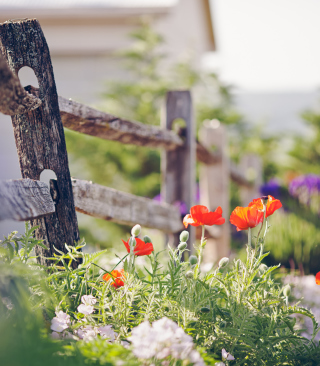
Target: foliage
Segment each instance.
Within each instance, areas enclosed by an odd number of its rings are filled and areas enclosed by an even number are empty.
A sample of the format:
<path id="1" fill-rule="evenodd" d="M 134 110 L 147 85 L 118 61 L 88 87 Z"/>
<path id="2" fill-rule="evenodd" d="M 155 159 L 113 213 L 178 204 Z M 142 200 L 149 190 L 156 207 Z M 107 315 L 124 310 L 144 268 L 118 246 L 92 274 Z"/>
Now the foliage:
<path id="1" fill-rule="evenodd" d="M 138 359 L 132 353 L 132 347 L 126 348 L 121 343 L 128 339 L 133 329 L 147 320 L 151 322 L 165 317 L 174 321 L 190 336 L 208 364 L 213 364 L 221 358 L 221 350 L 225 349 L 235 357 L 235 361 L 224 361 L 228 365 L 316 365 L 320 356 L 320 348 L 313 340 L 320 328 L 312 313 L 305 308 L 288 304 L 288 293 L 283 291 L 282 285 L 274 280 L 273 275 L 278 266 L 268 267 L 260 263 L 269 255 L 263 251 L 264 240 L 255 238 L 253 247 L 247 246 L 247 259 L 224 260 L 210 273 L 199 273 L 199 267 L 188 262 L 181 262 L 182 254 L 187 250 L 184 241 L 177 250 L 169 247 L 167 251 L 146 256 L 150 263 L 141 267 L 124 265 L 132 273 L 127 273 L 122 287 L 114 288 L 111 281 L 102 281 L 103 274 L 113 272 L 99 267 L 99 259 L 106 255 L 105 251 L 87 255 L 81 251 L 82 244 L 77 247 L 67 247 L 68 253 L 57 252 L 52 260 L 57 263 L 46 270 L 22 263 L 18 253 L 9 263 L 2 252 L 0 275 L 0 304 L 1 310 L 0 333 L 3 338 L 0 343 L 0 358 L 10 365 L 35 365 L 48 357 L 52 363 L 64 364 L 117 365 L 121 360 L 132 366 L 149 363 Z M 49 320 L 61 310 L 70 315 L 71 321 L 67 330 L 79 338 L 53 340 L 48 335 Z M 90 325 L 94 330 L 106 325 L 112 326 L 116 342 L 111 343 L 99 336 L 88 339 L 79 340 L 80 332 Z M 311 341 L 303 337 L 296 328 L 294 314 L 300 314 L 310 318 L 313 323 L 313 333 Z M 87 314 L 81 313 L 79 305 L 84 302 L 82 295 L 94 296 L 92 311 Z M 82 262 L 77 269 L 72 269 L 72 261 L 80 257 Z M 127 255 L 119 259 L 114 268 L 130 259 Z M 163 266 L 161 257 L 168 254 L 168 264 Z M 175 365 L 183 365 L 180 360 Z M 153 360 L 157 366 L 160 361 Z M 200 242 L 205 246 L 205 239 Z"/>
<path id="2" fill-rule="evenodd" d="M 216 74 L 202 71 L 195 64 L 195 59 L 189 57 L 174 64 L 169 63 L 166 55 L 161 52 L 161 46 L 165 41 L 161 36 L 154 32 L 148 23 L 144 22 L 136 31 L 131 34 L 132 44 L 129 48 L 119 54 L 125 65 L 125 79 L 108 82 L 103 96 L 104 100 L 99 107 L 112 114 L 147 124 L 159 125 L 161 109 L 163 105 L 166 92 L 171 89 L 190 89 L 194 100 L 196 121 L 198 129 L 204 120 L 216 118 L 220 120 L 229 127 L 231 133 L 232 157 L 236 159 L 242 152 L 244 136 L 249 136 L 250 131 L 242 116 L 232 107 L 231 87 L 222 84 Z M 111 141 L 107 142 L 99 139 L 66 130 L 66 139 L 70 162 L 70 168 L 72 175 L 80 179 L 92 180 L 96 183 L 104 185 L 141 196 L 152 198 L 160 193 L 160 152 L 148 148 L 126 145 Z M 89 242 L 99 244 L 103 246 L 112 246 L 112 236 L 122 236 L 129 227 L 120 227 L 113 223 L 80 216 L 80 233 L 86 237 Z M 269 141 L 263 142 L 266 146 L 271 146 Z M 94 226 L 96 230 L 89 230 Z M 261 148 L 260 151 L 268 151 Z"/>

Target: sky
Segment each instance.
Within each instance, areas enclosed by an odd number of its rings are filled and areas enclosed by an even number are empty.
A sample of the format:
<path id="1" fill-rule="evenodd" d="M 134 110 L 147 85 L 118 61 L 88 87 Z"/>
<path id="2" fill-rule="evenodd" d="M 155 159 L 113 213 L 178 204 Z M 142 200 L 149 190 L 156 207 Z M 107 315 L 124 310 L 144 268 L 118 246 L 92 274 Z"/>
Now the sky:
<path id="1" fill-rule="evenodd" d="M 320 0 L 211 0 L 213 21 L 215 32 L 217 48 L 216 54 L 206 59 L 206 63 L 218 70 L 222 80 L 236 85 L 242 90 L 250 92 L 299 92 L 317 90 L 320 86 Z"/>

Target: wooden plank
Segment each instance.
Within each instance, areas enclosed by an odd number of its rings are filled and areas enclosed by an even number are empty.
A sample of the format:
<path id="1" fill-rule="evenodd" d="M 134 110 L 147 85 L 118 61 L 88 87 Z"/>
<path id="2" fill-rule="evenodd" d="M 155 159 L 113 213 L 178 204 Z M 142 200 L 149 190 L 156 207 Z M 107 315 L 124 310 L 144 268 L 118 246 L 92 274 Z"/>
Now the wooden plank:
<path id="1" fill-rule="evenodd" d="M 4 114 L 9 115 L 22 114 L 34 109 L 38 108 L 42 103 L 40 99 L 32 95 L 25 91 L 20 82 L 18 77 L 11 71 L 5 59 L 0 52 L 0 112 Z"/>
<path id="2" fill-rule="evenodd" d="M 226 223 L 224 225 L 209 227 L 219 231 L 219 236 L 209 233 L 207 244 L 205 248 L 204 255 L 205 261 L 215 263 L 223 257 L 230 255 L 230 235 L 229 214 L 229 208 L 230 164 L 228 156 L 228 145 L 226 127 L 216 121 L 209 121 L 200 129 L 200 140 L 203 145 L 209 149 L 214 146 L 221 158 L 219 163 L 212 165 L 200 165 L 200 203 L 208 207 L 210 211 L 214 211 L 219 206 L 221 206 Z"/>
<path id="3" fill-rule="evenodd" d="M 183 146 L 184 142 L 177 134 L 170 130 L 165 130 L 155 126 L 150 126 L 137 122 L 129 121 L 95 109 L 74 101 L 59 96 L 59 105 L 63 126 L 75 131 L 108 140 L 112 140 L 127 144 L 131 144 L 156 148 L 164 148 L 167 152 Z M 196 142 L 196 152 L 197 160 L 202 163 L 208 165 L 213 165 L 221 162 L 221 156 L 217 153 L 211 152 L 199 142 Z M 230 172 L 231 179 L 241 185 L 250 186 L 253 185 L 243 175 L 236 166 L 232 165 Z M 36 94 L 35 87 L 33 93 Z"/>
<path id="4" fill-rule="evenodd" d="M 0 221 L 6 219 L 11 220 L 24 221 L 42 217 L 55 212 L 55 206 L 50 194 L 49 188 L 45 183 L 29 179 L 23 179 L 17 180 L 0 181 Z"/>
<path id="5" fill-rule="evenodd" d="M 183 146 L 183 141 L 178 135 L 171 131 L 160 129 L 159 127 L 147 125 L 137 122 L 129 121 L 94 109 L 74 101 L 59 97 L 59 105 L 63 126 L 72 130 L 108 140 L 114 140 L 126 144 L 134 144 L 140 146 L 146 146 L 151 147 L 164 148 L 168 150 L 172 150 L 179 146 Z"/>
<path id="6" fill-rule="evenodd" d="M 65 244 L 74 245 L 79 239 L 79 234 L 73 198 L 63 126 L 61 121 L 58 100 L 49 50 L 39 22 L 35 19 L 14 20 L 0 25 L 0 49 L 7 60 L 12 71 L 16 74 L 21 67 L 26 66 L 32 68 L 38 80 L 39 88 L 39 97 L 42 102 L 41 107 L 26 113 L 13 116 L 12 120 L 22 177 L 39 180 L 40 174 L 44 169 L 52 170 L 57 176 L 56 186 L 58 193 L 56 201 L 56 212 L 43 218 L 31 220 L 31 226 L 40 226 L 35 233 L 36 239 L 43 239 L 48 249 L 36 248 L 39 262 L 44 265 L 49 265 L 50 261 L 45 257 L 52 257 L 54 250 L 53 246 L 66 252 Z"/>
<path id="7" fill-rule="evenodd" d="M 83 213 L 99 218 L 116 222 L 121 224 L 132 225 L 139 224 L 145 227 L 158 229 L 168 233 L 175 233 L 183 229 L 181 216 L 178 208 L 164 203 L 160 204 L 151 199 L 136 196 L 131 194 L 118 191 L 114 189 L 96 184 L 86 181 L 76 179 L 72 179 L 72 183 L 75 205 L 77 211 Z"/>
<path id="8" fill-rule="evenodd" d="M 194 123 L 191 96 L 189 91 L 171 91 L 167 93 L 164 117 L 162 121 L 162 127 L 166 129 L 171 130 L 176 119 L 182 119 L 185 123 L 185 127 L 181 128 L 181 132 L 185 139 L 185 145 L 173 151 L 163 151 L 162 156 L 161 167 L 163 179 L 162 190 L 161 194 L 164 201 L 170 204 L 179 203 L 184 203 L 188 212 L 193 204 L 195 197 L 195 160 L 196 160 Z M 190 251 L 193 249 L 192 245 L 195 239 L 195 228 L 189 225 L 190 238 L 188 242 Z M 174 245 L 177 245 L 179 241 L 179 236 L 175 235 L 172 240 Z"/>

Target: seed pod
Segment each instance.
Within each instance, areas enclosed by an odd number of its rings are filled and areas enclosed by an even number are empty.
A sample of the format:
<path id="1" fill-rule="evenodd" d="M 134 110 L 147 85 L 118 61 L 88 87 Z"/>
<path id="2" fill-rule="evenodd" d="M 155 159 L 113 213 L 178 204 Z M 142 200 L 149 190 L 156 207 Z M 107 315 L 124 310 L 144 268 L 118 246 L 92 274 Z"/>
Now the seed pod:
<path id="1" fill-rule="evenodd" d="M 203 313 L 209 313 L 210 312 L 210 308 L 206 307 L 203 307 L 199 310 Z"/>
<path id="2" fill-rule="evenodd" d="M 229 261 L 229 258 L 227 257 L 223 257 L 219 262 L 219 268 L 222 268 L 228 265 Z"/>
<path id="3" fill-rule="evenodd" d="M 181 232 L 180 237 L 180 241 L 183 242 L 187 242 L 187 241 L 189 237 L 189 232 L 185 230 Z"/>
<path id="4" fill-rule="evenodd" d="M 181 251 L 185 249 L 186 249 L 187 245 L 187 243 L 185 242 L 181 242 L 178 246 L 178 250 Z"/>
<path id="5" fill-rule="evenodd" d="M 284 296 L 289 297 L 291 293 L 291 287 L 288 283 L 283 289 L 283 292 Z"/>
<path id="6" fill-rule="evenodd" d="M 134 226 L 133 227 L 131 231 L 132 236 L 136 237 L 140 234 L 141 230 L 141 226 L 138 224 Z"/>
<path id="7" fill-rule="evenodd" d="M 193 265 L 197 264 L 198 260 L 196 256 L 195 255 L 191 255 L 189 258 L 189 261 L 191 265 Z"/>
<path id="8" fill-rule="evenodd" d="M 145 235 L 143 238 L 143 241 L 146 243 L 152 243 L 151 238 L 149 236 Z"/>
<path id="9" fill-rule="evenodd" d="M 187 277 L 185 278 L 191 279 L 189 278 L 193 278 L 194 274 L 193 271 L 187 271 L 185 275 Z"/>

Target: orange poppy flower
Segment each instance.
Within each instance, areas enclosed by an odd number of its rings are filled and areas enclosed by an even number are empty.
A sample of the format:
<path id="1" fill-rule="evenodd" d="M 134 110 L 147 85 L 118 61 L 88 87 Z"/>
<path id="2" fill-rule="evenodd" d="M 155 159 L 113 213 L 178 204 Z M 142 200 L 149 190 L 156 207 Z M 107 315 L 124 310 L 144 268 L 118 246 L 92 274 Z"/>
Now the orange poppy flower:
<path id="1" fill-rule="evenodd" d="M 318 272 L 315 277 L 316 284 L 319 285 L 320 285 L 320 272 Z"/>
<path id="2" fill-rule="evenodd" d="M 221 225 L 226 222 L 224 218 L 222 218 L 222 210 L 220 206 L 213 212 L 210 212 L 206 206 L 201 205 L 197 205 L 190 208 L 190 214 L 188 214 L 184 217 L 183 222 L 184 226 L 187 228 L 189 224 L 193 226 L 200 226 L 205 225 L 209 226 L 216 225 Z"/>
<path id="3" fill-rule="evenodd" d="M 273 214 L 276 210 L 282 207 L 280 200 L 276 199 L 270 195 L 269 194 L 266 206 L 266 217 L 268 217 Z M 258 210 L 264 211 L 263 210 L 263 203 L 261 198 L 257 198 L 259 199 L 254 199 L 253 201 L 249 203 L 249 207 L 254 206 L 256 206 Z"/>
<path id="4" fill-rule="evenodd" d="M 142 240 L 138 238 L 135 238 L 136 242 L 136 244 L 134 248 L 134 254 L 137 256 L 150 255 L 154 250 L 153 245 L 150 241 L 150 243 L 146 243 Z M 126 243 L 123 239 L 122 241 L 124 244 L 129 254 L 130 252 L 129 239 Z"/>
<path id="5" fill-rule="evenodd" d="M 235 225 L 237 229 L 237 231 L 246 230 L 249 228 L 253 228 L 263 221 L 263 212 L 259 210 L 258 210 L 256 206 L 252 206 L 250 207 L 236 207 L 232 213 L 231 212 L 230 220 L 231 224 Z"/>
<path id="6" fill-rule="evenodd" d="M 124 286 L 125 273 L 124 269 L 119 269 L 121 270 L 115 270 L 111 271 L 111 275 L 108 273 L 104 274 L 102 278 L 103 278 L 103 280 L 107 282 L 110 280 L 112 280 L 113 281 L 111 285 L 112 286 L 115 288 L 118 288 Z"/>

